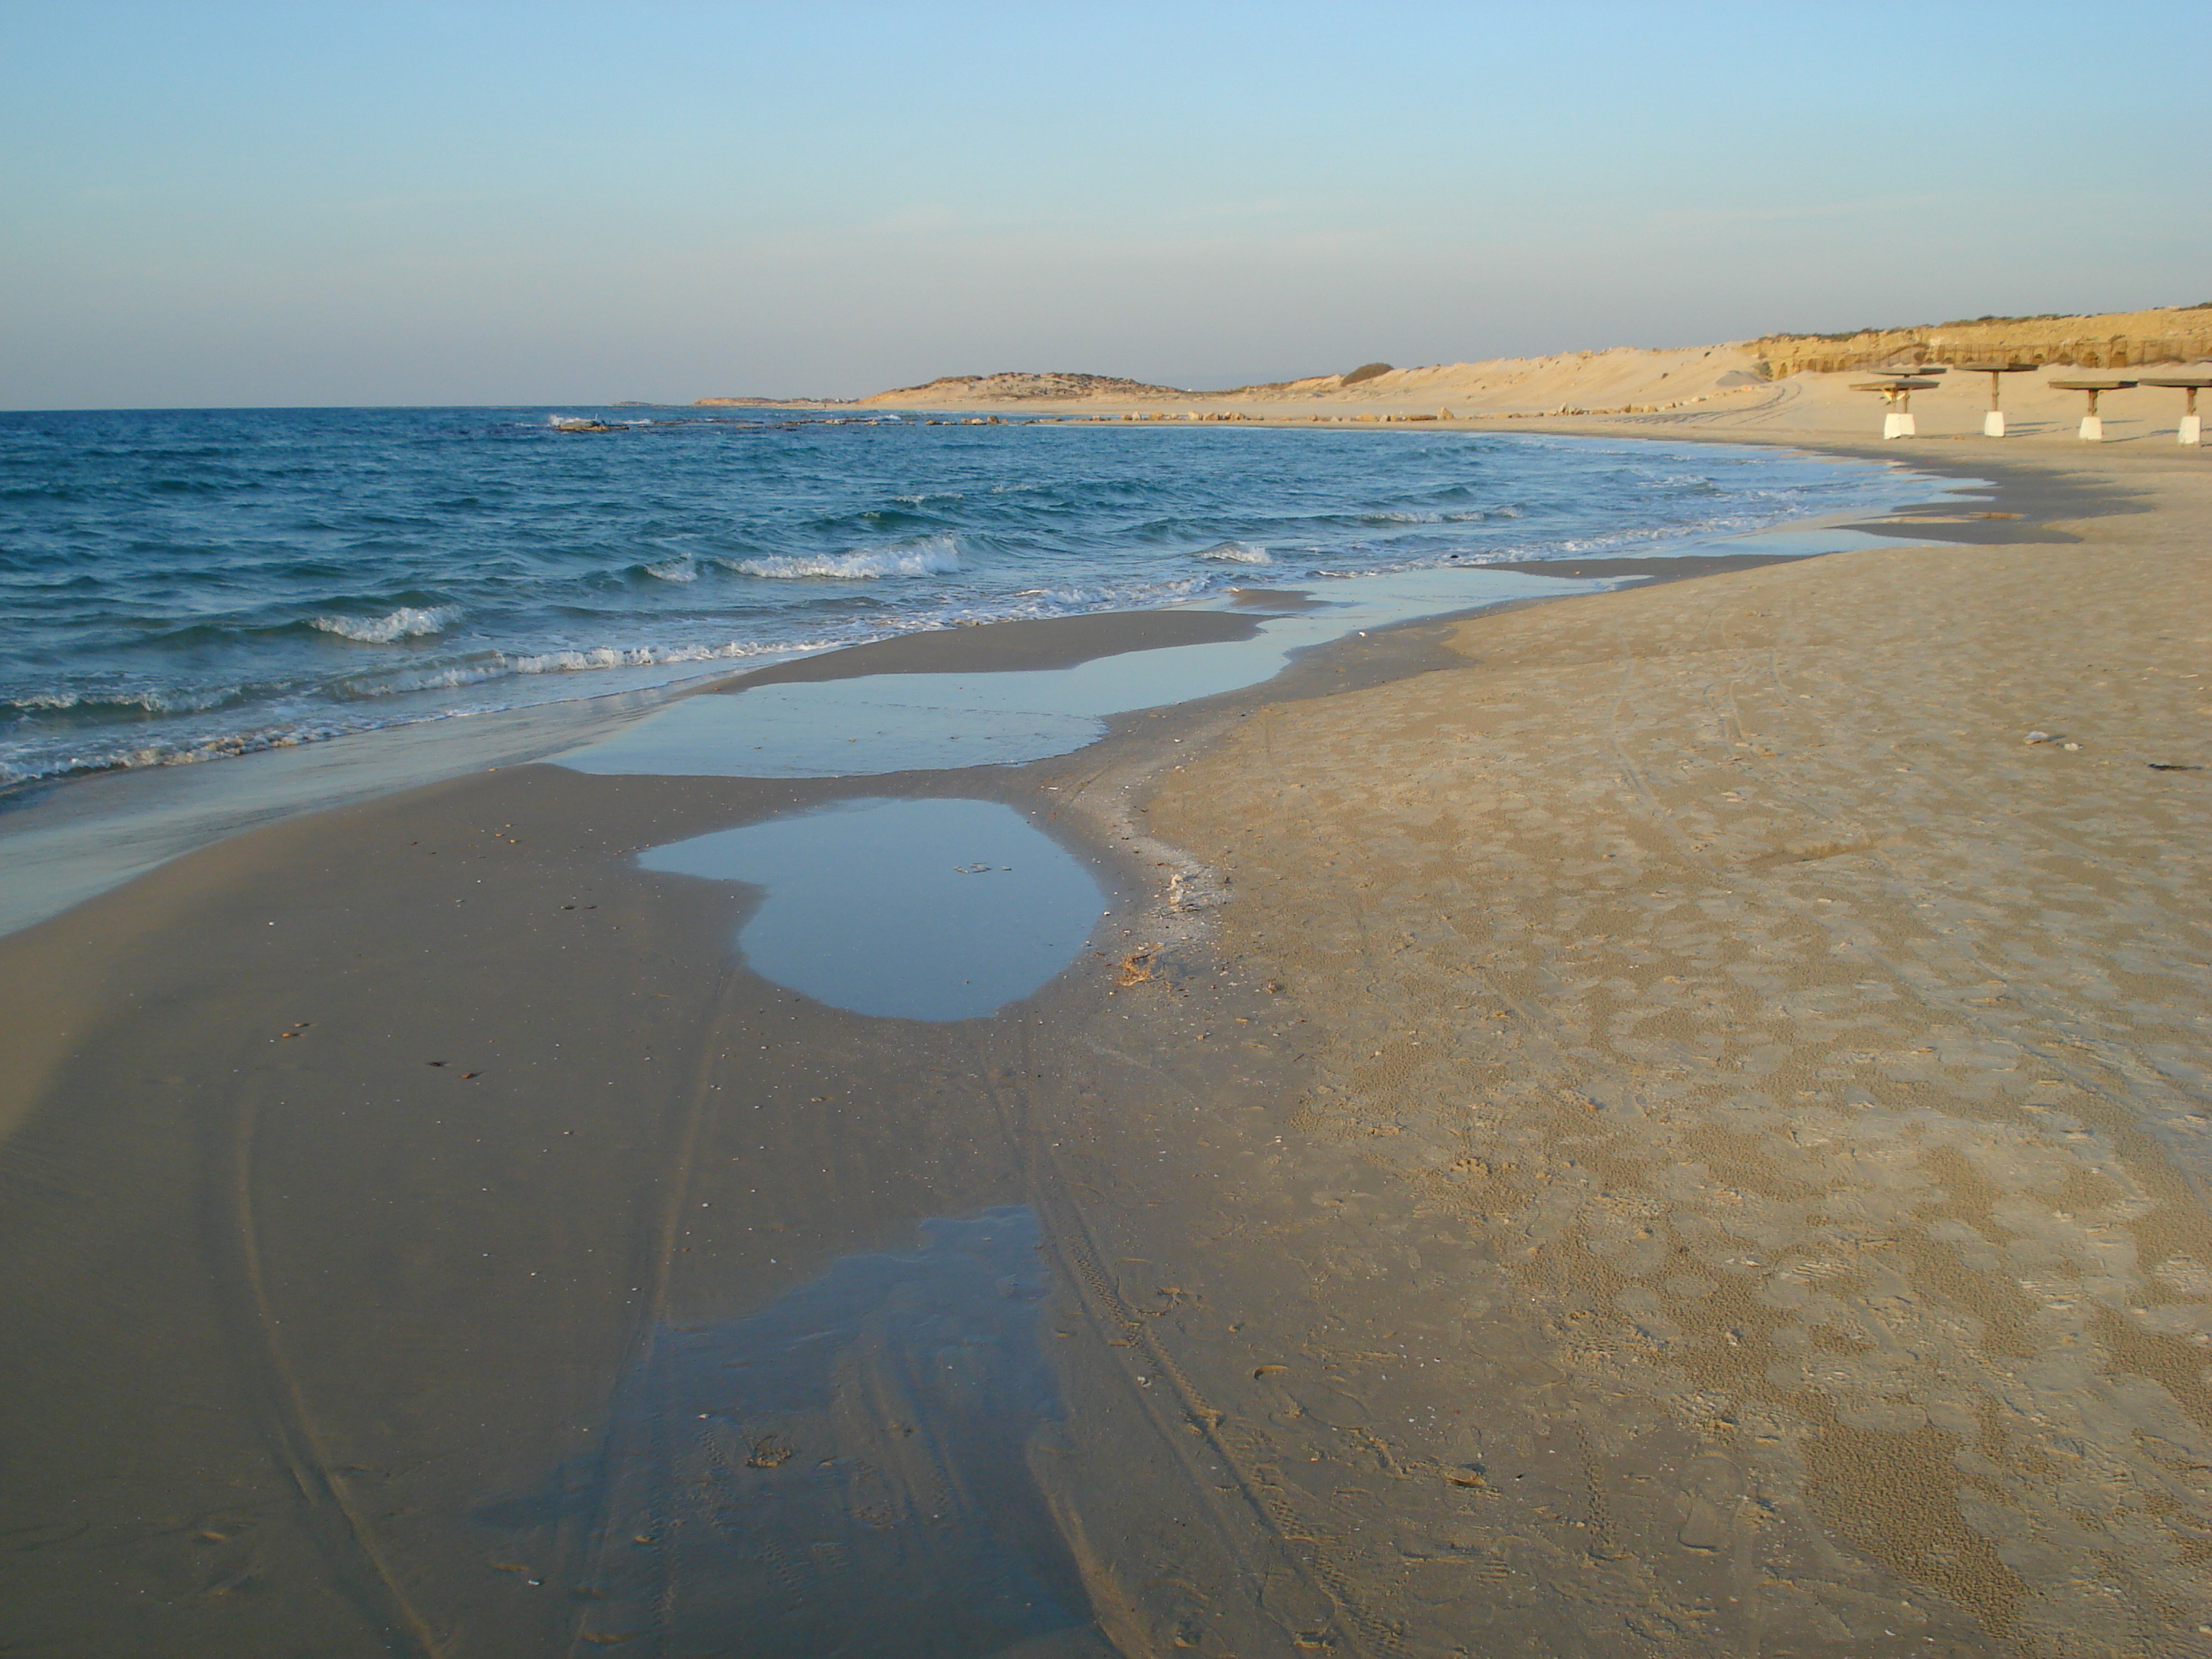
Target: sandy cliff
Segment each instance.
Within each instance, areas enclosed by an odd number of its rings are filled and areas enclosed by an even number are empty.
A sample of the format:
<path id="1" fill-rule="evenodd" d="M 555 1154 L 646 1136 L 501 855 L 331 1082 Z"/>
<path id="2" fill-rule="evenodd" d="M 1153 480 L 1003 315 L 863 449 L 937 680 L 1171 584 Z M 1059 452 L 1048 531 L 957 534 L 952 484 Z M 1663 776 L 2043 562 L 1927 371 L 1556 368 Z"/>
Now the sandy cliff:
<path id="1" fill-rule="evenodd" d="M 1936 325 L 1828 335 L 1774 335 L 1750 343 L 1776 379 L 1802 372 L 1838 372 L 1871 367 L 1923 362 L 1957 363 L 1999 361 L 2112 369 L 2180 362 L 2212 356 L 2212 302 L 2196 306 L 2084 316 L 1991 317 Z"/>

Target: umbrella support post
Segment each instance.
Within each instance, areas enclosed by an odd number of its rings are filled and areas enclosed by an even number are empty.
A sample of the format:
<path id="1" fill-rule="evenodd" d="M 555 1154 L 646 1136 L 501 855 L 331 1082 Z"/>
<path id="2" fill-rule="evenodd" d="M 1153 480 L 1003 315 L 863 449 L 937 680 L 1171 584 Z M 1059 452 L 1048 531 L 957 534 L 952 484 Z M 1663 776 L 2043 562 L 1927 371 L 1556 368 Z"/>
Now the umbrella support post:
<path id="1" fill-rule="evenodd" d="M 1893 374 L 1883 380 L 1853 384 L 1852 391 L 1876 392 L 1881 397 L 1884 407 L 1882 434 L 1885 441 L 1916 437 L 1916 422 L 1911 410 L 1911 393 L 1915 390 L 1928 390 L 1937 384 L 1933 379 Z"/>

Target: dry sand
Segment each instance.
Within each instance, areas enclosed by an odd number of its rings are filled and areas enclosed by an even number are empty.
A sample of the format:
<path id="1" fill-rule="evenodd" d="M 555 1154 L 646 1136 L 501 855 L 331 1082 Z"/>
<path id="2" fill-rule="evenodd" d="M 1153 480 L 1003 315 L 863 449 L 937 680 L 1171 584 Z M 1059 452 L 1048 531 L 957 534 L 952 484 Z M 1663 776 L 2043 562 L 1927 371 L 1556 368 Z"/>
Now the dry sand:
<path id="1" fill-rule="evenodd" d="M 0 1153 L 0 1306 L 9 1330 L 0 1634 L 27 1651 L 178 1654 L 2201 1654 L 2212 1623 L 2212 1220 L 2206 1212 L 2208 784 L 2210 753 L 2203 459 L 2146 441 L 2079 451 L 2033 442 L 1959 446 L 1957 469 L 1999 479 L 1987 503 L 1899 526 L 1899 545 L 1381 632 L 1310 656 L 1259 690 L 1121 721 L 1103 744 L 1036 766 L 817 783 L 595 777 L 534 765 L 459 780 L 227 841 L 0 944 L 0 1091 L 21 1123 Z M 842 1016 L 752 977 L 726 950 L 744 902 L 635 867 L 633 850 L 848 793 L 1003 799 L 1093 851 L 1119 895 L 1085 963 L 997 1018 L 941 1026 Z M 842 1321 L 818 1390 L 762 1391 L 741 1363 L 751 1335 L 817 1305 Z M 989 1309 L 924 1293 L 918 1223 L 966 1226 Z M 1041 1280 L 972 1243 L 1012 1206 L 1042 1226 Z"/>
<path id="2" fill-rule="evenodd" d="M 2212 769 L 2212 763 L 2206 474 L 2149 457 L 2117 472 L 2136 512 L 2077 524 L 2082 543 L 1866 552 L 1469 621 L 1451 639 L 1466 666 L 1257 718 L 1154 797 L 1153 829 L 1226 868 L 1237 901 L 1220 912 L 1224 954 L 1284 984 L 1314 1030 L 1299 1136 L 1358 1155 L 1368 1269 L 1340 1257 L 1278 1383 L 1291 1431 L 1261 1431 L 1301 1532 L 1326 1538 L 1349 1581 L 1391 1588 L 1370 1605 L 1482 1651 L 2201 1653 L 2212 1521 L 2212 1224 L 2205 1211 Z M 1403 1472 L 1359 1505 L 1298 1474 L 1297 1445 Z M 1437 1231 L 1448 1217 L 1473 1243 L 1448 1274 L 1417 1270 L 1396 1230 Z M 1273 1245 L 1301 1258 L 1346 1225 L 1325 1207 Z"/>

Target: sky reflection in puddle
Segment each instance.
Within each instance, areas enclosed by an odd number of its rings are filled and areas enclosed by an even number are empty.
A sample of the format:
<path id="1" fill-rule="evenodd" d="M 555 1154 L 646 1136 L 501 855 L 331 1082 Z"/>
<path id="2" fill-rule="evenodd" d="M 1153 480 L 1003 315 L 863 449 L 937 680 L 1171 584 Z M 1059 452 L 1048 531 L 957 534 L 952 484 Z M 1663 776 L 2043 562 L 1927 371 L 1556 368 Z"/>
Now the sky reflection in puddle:
<path id="1" fill-rule="evenodd" d="M 1106 898 L 1087 867 L 1008 805 L 965 799 L 860 799 L 653 848 L 638 860 L 647 870 L 759 885 L 766 896 L 736 940 L 746 964 L 759 975 L 830 1006 L 871 1016 L 941 1021 L 983 1017 L 1039 989 L 1075 959 L 1103 912 Z"/>

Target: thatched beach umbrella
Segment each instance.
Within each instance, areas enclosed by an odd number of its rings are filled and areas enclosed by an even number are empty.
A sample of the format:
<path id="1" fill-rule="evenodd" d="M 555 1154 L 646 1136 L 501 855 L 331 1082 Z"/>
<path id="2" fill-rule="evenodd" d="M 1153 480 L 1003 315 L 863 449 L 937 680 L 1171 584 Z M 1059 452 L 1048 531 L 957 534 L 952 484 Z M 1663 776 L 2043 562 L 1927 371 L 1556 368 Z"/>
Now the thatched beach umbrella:
<path id="1" fill-rule="evenodd" d="M 2147 386 L 2184 389 L 2185 392 L 2185 409 L 2179 427 L 2178 441 L 2185 445 L 2201 445 L 2201 422 L 2197 406 L 2197 395 L 2198 391 L 2212 386 L 2212 374 L 2198 374 L 2178 376 L 2146 377 L 2139 383 Z"/>
<path id="2" fill-rule="evenodd" d="M 2087 411 L 2079 428 L 2079 437 L 2084 441 L 2101 441 L 2103 436 L 2101 418 L 2099 412 L 2099 398 L 2102 392 L 2134 387 L 2139 383 L 2134 380 L 2109 379 L 2106 380 L 2053 380 L 2048 383 L 2054 389 L 2082 391 L 2087 397 Z"/>
<path id="3" fill-rule="evenodd" d="M 1853 384 L 1852 390 L 1881 392 L 1886 406 L 1883 434 L 1885 440 L 1917 436 L 1914 418 L 1911 411 L 1910 399 L 1912 391 L 1932 389 L 1939 383 L 1934 379 L 1906 376 Z"/>
<path id="4" fill-rule="evenodd" d="M 2006 435 L 2005 419 L 2001 409 L 1999 395 L 2000 379 L 2003 374 L 2033 372 L 2039 366 L 2033 363 L 2006 362 L 1978 362 L 1956 365 L 1963 372 L 1986 374 L 1990 377 L 1990 405 L 1984 420 L 1983 436 L 2002 438 Z"/>

